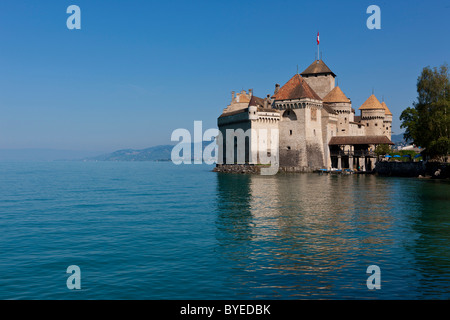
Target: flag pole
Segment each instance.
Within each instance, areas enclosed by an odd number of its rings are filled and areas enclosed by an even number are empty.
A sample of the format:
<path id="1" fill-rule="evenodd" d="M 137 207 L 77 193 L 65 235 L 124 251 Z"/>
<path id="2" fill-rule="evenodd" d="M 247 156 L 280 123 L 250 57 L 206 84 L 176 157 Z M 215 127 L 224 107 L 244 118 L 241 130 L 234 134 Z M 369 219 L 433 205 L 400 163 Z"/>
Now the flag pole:
<path id="1" fill-rule="evenodd" d="M 319 32 L 318 30 L 317 39 L 317 43 L 318 49 L 317 60 L 320 60 L 320 56 L 319 45 L 320 41 L 319 40 Z"/>

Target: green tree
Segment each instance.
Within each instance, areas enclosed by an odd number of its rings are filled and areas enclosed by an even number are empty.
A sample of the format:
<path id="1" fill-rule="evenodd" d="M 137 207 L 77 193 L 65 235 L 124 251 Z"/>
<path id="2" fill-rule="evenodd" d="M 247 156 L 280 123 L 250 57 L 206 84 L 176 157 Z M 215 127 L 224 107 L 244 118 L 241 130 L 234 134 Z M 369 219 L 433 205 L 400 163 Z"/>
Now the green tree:
<path id="1" fill-rule="evenodd" d="M 404 135 L 405 140 L 413 141 L 414 144 L 425 148 L 424 154 L 432 158 L 438 158 L 447 156 L 450 152 L 450 89 L 449 70 L 446 63 L 438 68 L 425 67 L 418 78 L 417 85 L 417 90 L 418 94 L 417 101 L 413 103 L 413 107 L 409 107 L 402 112 L 400 119 L 402 121 L 401 128 L 406 129 Z"/>
<path id="2" fill-rule="evenodd" d="M 391 149 L 389 145 L 387 144 L 379 144 L 381 145 L 377 145 L 374 151 L 378 156 L 383 155 L 389 154 L 391 151 Z"/>

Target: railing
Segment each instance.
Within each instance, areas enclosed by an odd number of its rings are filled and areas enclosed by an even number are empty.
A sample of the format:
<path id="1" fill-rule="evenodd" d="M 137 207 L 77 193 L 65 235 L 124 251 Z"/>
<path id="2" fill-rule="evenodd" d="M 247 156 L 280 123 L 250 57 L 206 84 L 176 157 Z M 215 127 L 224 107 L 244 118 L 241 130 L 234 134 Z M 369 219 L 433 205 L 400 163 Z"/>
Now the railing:
<path id="1" fill-rule="evenodd" d="M 344 151 L 340 150 L 342 151 L 333 151 L 329 154 L 332 156 L 342 156 L 363 157 L 377 157 L 376 153 L 372 151 L 364 150 L 348 151 Z"/>

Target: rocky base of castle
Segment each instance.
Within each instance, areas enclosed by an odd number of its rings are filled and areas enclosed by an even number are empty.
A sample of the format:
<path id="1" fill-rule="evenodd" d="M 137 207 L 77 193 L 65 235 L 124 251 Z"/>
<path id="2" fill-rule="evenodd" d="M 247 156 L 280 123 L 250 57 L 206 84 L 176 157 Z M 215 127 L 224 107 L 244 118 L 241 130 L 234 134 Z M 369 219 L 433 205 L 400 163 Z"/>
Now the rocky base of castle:
<path id="1" fill-rule="evenodd" d="M 279 172 L 288 173 L 310 173 L 315 172 L 315 171 L 320 168 L 308 167 L 289 166 L 280 166 L 279 171 Z"/>
<path id="2" fill-rule="evenodd" d="M 217 164 L 215 168 L 214 167 L 213 172 L 231 173 L 248 174 L 260 174 L 261 172 L 261 168 L 265 166 L 258 165 L 246 164 Z"/>
<path id="3" fill-rule="evenodd" d="M 261 169 L 271 167 L 268 165 L 264 165 L 242 164 L 217 164 L 213 171 L 214 172 L 230 173 L 247 174 L 261 174 Z M 310 173 L 315 172 L 316 169 L 307 167 L 280 166 L 278 172 L 279 173 Z"/>
<path id="4" fill-rule="evenodd" d="M 433 162 L 378 162 L 376 166 L 375 171 L 378 175 L 383 176 L 413 177 L 425 178 L 446 179 L 450 179 L 450 164 L 448 163 Z"/>

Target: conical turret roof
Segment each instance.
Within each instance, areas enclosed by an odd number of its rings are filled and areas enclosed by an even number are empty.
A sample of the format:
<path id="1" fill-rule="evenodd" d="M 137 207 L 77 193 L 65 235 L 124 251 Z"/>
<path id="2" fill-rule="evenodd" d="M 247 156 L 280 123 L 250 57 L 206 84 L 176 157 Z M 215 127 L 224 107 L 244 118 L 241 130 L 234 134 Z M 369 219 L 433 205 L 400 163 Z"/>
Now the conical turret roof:
<path id="1" fill-rule="evenodd" d="M 384 109 L 384 108 L 374 94 L 372 94 L 363 104 L 359 109 L 360 110 L 381 109 L 385 110 Z"/>
<path id="2" fill-rule="evenodd" d="M 281 100 L 296 99 L 309 98 L 311 99 L 322 100 L 299 74 L 296 74 L 284 85 L 280 88 L 276 94 L 272 98 L 275 100 Z"/>
<path id="3" fill-rule="evenodd" d="M 339 103 L 337 102 L 349 103 L 351 102 L 345 95 L 342 91 L 339 86 L 335 86 L 323 99 L 323 102 L 330 103 Z"/>
<path id="4" fill-rule="evenodd" d="M 383 101 L 381 104 L 385 110 L 385 114 L 388 115 L 392 115 L 391 111 L 389 110 L 385 102 Z"/>

